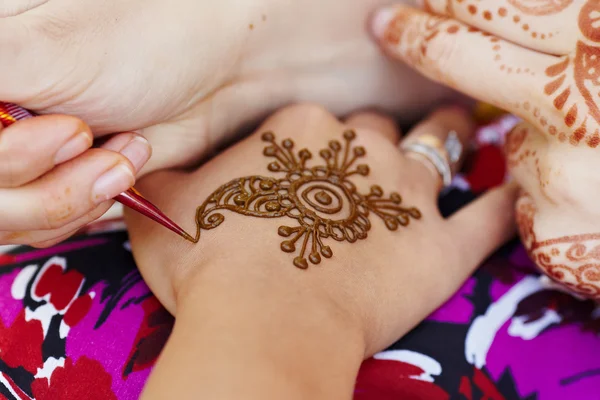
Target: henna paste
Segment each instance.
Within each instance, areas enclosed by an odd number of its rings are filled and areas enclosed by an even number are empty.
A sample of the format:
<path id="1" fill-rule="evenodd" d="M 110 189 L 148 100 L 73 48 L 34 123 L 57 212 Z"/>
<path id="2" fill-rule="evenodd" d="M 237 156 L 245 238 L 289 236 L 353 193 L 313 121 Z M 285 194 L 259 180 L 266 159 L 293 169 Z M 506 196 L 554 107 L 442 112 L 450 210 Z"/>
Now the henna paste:
<path id="1" fill-rule="evenodd" d="M 534 223 L 537 209 L 532 199 L 527 193 L 520 198 L 517 208 L 517 222 L 521 238 L 531 258 L 541 270 L 554 280 L 567 287 L 574 292 L 588 298 L 600 300 L 600 233 L 595 233 L 565 236 L 553 239 L 539 241 L 535 234 Z"/>
<path id="2" fill-rule="evenodd" d="M 403 207 L 401 195 L 392 192 L 387 198 L 380 186 L 372 186 L 369 194 L 360 194 L 350 178 L 355 175 L 367 176 L 370 168 L 365 164 L 356 164 L 357 160 L 367 155 L 363 147 L 352 147 L 351 142 L 357 137 L 353 131 L 348 131 L 343 134 L 344 144 L 332 140 L 327 147 L 319 152 L 324 164 L 308 167 L 307 163 L 313 156 L 308 149 L 301 149 L 296 155 L 293 140 L 287 139 L 278 144 L 273 133 L 267 132 L 262 135 L 262 140 L 268 143 L 262 154 L 275 160 L 268 165 L 268 171 L 284 175 L 280 178 L 259 176 L 251 176 L 234 179 L 214 191 L 196 211 L 197 232 L 194 242 L 199 242 L 201 230 L 211 230 L 222 224 L 226 218 L 221 211 L 227 210 L 238 214 L 262 218 L 290 218 L 294 224 L 279 226 L 278 235 L 287 238 L 279 244 L 282 251 L 297 254 L 292 263 L 298 268 L 307 269 L 309 264 L 320 264 L 322 257 L 329 258 L 333 256 L 333 250 L 324 242 L 329 239 L 352 243 L 366 238 L 371 226 L 369 217 L 371 213 L 382 219 L 389 230 L 394 231 L 409 224 L 411 219 L 421 219 L 421 213 L 416 207 Z"/>

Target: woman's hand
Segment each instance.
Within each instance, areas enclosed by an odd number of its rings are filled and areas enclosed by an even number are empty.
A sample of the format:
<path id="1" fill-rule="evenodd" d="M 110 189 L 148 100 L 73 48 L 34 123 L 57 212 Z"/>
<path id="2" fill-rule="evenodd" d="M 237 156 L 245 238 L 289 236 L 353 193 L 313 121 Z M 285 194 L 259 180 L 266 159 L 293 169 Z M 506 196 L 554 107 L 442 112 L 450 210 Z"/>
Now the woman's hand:
<path id="1" fill-rule="evenodd" d="M 3 129 L 0 122 L 0 244 L 28 244 L 38 247 L 50 246 L 67 238 L 84 225 L 98 218 L 107 211 L 112 203 L 110 199 L 132 186 L 136 175 L 150 157 L 151 150 L 147 140 L 134 133 L 125 133 L 114 136 L 100 148 L 90 149 L 93 138 L 89 127 L 78 119 L 66 116 L 47 115 L 17 122 Z"/>
<path id="2" fill-rule="evenodd" d="M 161 390 L 201 388 L 208 398 L 221 379 L 236 376 L 232 391 L 260 387 L 269 374 L 290 374 L 289 381 L 305 379 L 304 360 L 309 370 L 323 372 L 316 380 L 348 374 L 345 389 L 350 391 L 361 359 L 393 343 L 448 298 L 488 254 L 513 235 L 515 189 L 511 185 L 491 192 L 445 220 L 439 214 L 436 201 L 442 178 L 426 159 L 405 156 L 399 148 L 400 135 L 391 119 L 376 114 L 360 114 L 343 123 L 321 108 L 309 105 L 289 106 L 268 119 L 256 133 L 222 153 L 194 173 L 160 172 L 143 179 L 139 187 L 162 209 L 195 234 L 194 216 L 198 206 L 199 243 L 194 246 L 132 213 L 127 214 L 133 252 L 143 276 L 157 297 L 178 318 L 174 334 L 146 394 L 160 397 Z M 424 133 L 443 141 L 453 129 L 464 143 L 473 128 L 464 111 L 448 107 L 433 114 L 404 138 L 404 143 L 415 142 Z M 270 356 L 278 369 L 262 368 L 257 360 Z M 338 394 L 328 396 L 312 394 L 306 398 L 344 398 Z M 193 365 L 195 374 L 186 373 L 181 365 Z M 338 365 L 321 360 L 326 352 Z M 282 398 L 272 386 L 271 398 Z M 306 390 L 315 389 L 309 384 L 301 386 Z M 209 365 L 198 360 L 212 360 Z"/>
<path id="3" fill-rule="evenodd" d="M 405 119 L 413 117 L 450 92 L 421 78 L 409 69 L 384 60 L 365 34 L 365 19 L 372 8 L 384 4 L 384 0 L 329 1 L 325 5 L 321 0 L 295 1 L 268 0 L 256 1 L 149 1 L 39 0 L 24 2 L 0 1 L 0 101 L 9 101 L 42 113 L 61 113 L 78 116 L 90 125 L 95 135 L 136 130 L 151 142 L 155 154 L 143 172 L 170 167 L 189 166 L 230 140 L 240 126 L 263 118 L 268 112 L 291 102 L 310 100 L 328 105 L 337 113 L 346 113 L 357 108 L 374 106 L 403 110 Z"/>
<path id="4" fill-rule="evenodd" d="M 600 167 L 600 3 L 594 0 L 491 0 L 479 1 L 427 0 L 425 9 L 438 15 L 401 6 L 381 10 L 373 19 L 373 30 L 387 54 L 409 64 L 430 78 L 521 116 L 526 122 L 516 127 L 507 140 L 507 150 L 511 172 L 524 191 L 518 210 L 522 238 L 532 257 L 545 273 L 583 296 L 600 299 L 600 258 L 598 251 L 600 244 L 600 209 L 596 200 L 600 194 L 600 179 L 596 172 Z"/>

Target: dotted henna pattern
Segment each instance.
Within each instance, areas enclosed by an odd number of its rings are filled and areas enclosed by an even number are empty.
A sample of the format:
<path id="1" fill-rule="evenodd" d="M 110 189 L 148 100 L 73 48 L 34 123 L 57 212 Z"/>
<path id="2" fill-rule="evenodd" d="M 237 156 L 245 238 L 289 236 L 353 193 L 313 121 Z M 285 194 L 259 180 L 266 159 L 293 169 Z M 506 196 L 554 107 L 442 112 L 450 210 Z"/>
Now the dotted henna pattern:
<path id="1" fill-rule="evenodd" d="M 263 218 L 288 218 L 294 220 L 294 226 L 280 226 L 277 234 L 288 239 L 281 242 L 280 249 L 287 253 L 296 253 L 293 263 L 297 268 L 306 269 L 310 264 L 320 264 L 321 256 L 328 258 L 333 257 L 333 250 L 323 242 L 328 239 L 352 243 L 366 238 L 371 227 L 370 212 L 382 219 L 389 230 L 394 231 L 400 226 L 407 226 L 411 219 L 421 219 L 421 212 L 416 208 L 402 206 L 402 197 L 397 193 L 392 193 L 386 198 L 380 186 L 372 186 L 369 194 L 360 194 L 349 178 L 355 175 L 367 176 L 370 168 L 365 164 L 355 165 L 357 160 L 367 154 L 363 147 L 352 147 L 351 143 L 356 137 L 354 131 L 347 131 L 343 134 L 344 144 L 334 140 L 318 153 L 325 164 L 308 167 L 306 162 L 312 158 L 312 152 L 302 148 L 297 154 L 293 151 L 294 142 L 287 138 L 278 145 L 272 132 L 262 134 L 262 140 L 269 143 L 264 149 L 263 155 L 275 159 L 268 166 L 269 171 L 286 175 L 281 178 L 257 176 L 251 176 L 234 179 L 214 191 L 196 211 L 197 232 L 195 242 L 199 242 L 201 230 L 210 230 L 219 226 L 226 219 L 220 211 L 225 210 L 244 215 Z"/>
<path id="2" fill-rule="evenodd" d="M 536 237 L 534 230 L 534 221 L 537 210 L 531 197 L 525 193 L 520 199 L 517 208 L 517 222 L 521 238 L 531 258 L 541 270 L 554 280 L 568 288 L 575 293 L 585 297 L 600 300 L 600 233 L 596 233 L 566 236 L 547 240 L 539 241 Z"/>

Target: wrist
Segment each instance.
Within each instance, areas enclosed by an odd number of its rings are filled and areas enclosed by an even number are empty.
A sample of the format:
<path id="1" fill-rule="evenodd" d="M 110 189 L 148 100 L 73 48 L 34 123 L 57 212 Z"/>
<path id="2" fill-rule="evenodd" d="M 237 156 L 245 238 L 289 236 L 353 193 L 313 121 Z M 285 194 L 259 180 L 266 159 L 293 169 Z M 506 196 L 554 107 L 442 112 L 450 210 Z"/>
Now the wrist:
<path id="1" fill-rule="evenodd" d="M 324 296 L 319 296 L 318 291 L 292 285 L 270 274 L 241 274 L 233 280 L 225 274 L 212 271 L 223 271 L 223 266 L 203 266 L 203 272 L 192 279 L 179 291 L 177 299 L 177 321 L 173 338 L 186 338 L 188 332 L 194 332 L 194 341 L 185 347 L 189 350 L 191 344 L 209 365 L 199 367 L 210 377 L 203 386 L 234 376 L 239 386 L 230 395 L 245 394 L 244 398 L 296 398 L 290 394 L 298 394 L 297 398 L 326 399 L 351 397 L 357 372 L 365 353 L 364 340 L 356 324 Z M 302 282 L 303 272 L 295 279 Z"/>

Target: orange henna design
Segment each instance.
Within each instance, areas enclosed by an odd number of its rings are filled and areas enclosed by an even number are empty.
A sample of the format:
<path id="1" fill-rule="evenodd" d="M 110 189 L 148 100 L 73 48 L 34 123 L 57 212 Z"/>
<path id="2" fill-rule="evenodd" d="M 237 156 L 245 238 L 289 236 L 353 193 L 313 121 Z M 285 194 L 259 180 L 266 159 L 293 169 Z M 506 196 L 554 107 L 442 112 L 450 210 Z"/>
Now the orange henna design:
<path id="1" fill-rule="evenodd" d="M 507 135 L 505 144 L 504 146 L 508 164 L 510 167 L 514 167 L 519 163 L 525 158 L 530 155 L 528 152 L 524 152 L 520 153 L 521 150 L 529 133 L 529 129 L 524 126 L 517 126 Z"/>
<path id="2" fill-rule="evenodd" d="M 557 133 L 558 140 L 562 142 L 569 140 L 572 145 L 577 145 L 583 141 L 590 147 L 594 148 L 598 146 L 600 139 L 599 133 L 600 125 L 600 47 L 580 40 L 577 44 L 574 56 L 566 56 L 560 61 L 546 69 L 545 73 L 547 77 L 552 78 L 544 87 L 544 94 L 552 97 L 554 108 L 563 113 L 565 129 L 569 131 L 569 136 L 564 132 Z M 579 28 L 585 38 L 592 41 L 600 41 L 600 2 L 593 0 L 588 0 L 581 10 L 579 16 Z M 549 127 L 549 134 L 557 135 L 556 127 Z"/>
<path id="3" fill-rule="evenodd" d="M 540 16 L 555 14 L 563 10 L 573 3 L 573 0 L 508 0 L 508 3 L 527 15 Z"/>
<path id="4" fill-rule="evenodd" d="M 309 167 L 305 164 L 313 157 L 309 150 L 303 149 L 296 154 L 293 150 L 295 144 L 288 138 L 278 144 L 273 133 L 268 132 L 262 135 L 262 140 L 270 144 L 264 148 L 264 156 L 276 159 L 267 166 L 270 172 L 286 174 L 283 178 L 252 176 L 235 179 L 217 189 L 196 211 L 197 234 L 194 241 L 199 242 L 201 230 L 211 230 L 222 224 L 225 218 L 221 211 L 226 210 L 248 216 L 264 218 L 288 218 L 294 220 L 297 226 L 279 226 L 278 234 L 289 239 L 282 241 L 280 247 L 286 253 L 296 253 L 293 263 L 297 268 L 306 269 L 311 264 L 320 264 L 321 256 L 328 258 L 333 257 L 333 250 L 323 242 L 327 239 L 352 243 L 366 238 L 371 227 L 370 212 L 382 219 L 389 230 L 394 231 L 400 226 L 407 226 L 411 219 L 421 219 L 421 213 L 417 208 L 401 206 L 402 198 L 398 193 L 392 193 L 386 198 L 380 186 L 372 186 L 369 194 L 360 194 L 349 178 L 354 175 L 368 176 L 370 168 L 365 164 L 355 165 L 356 161 L 366 155 L 364 147 L 352 147 L 351 142 L 357 137 L 353 131 L 346 131 L 344 135 L 345 144 L 332 140 L 328 147 L 318 152 L 325 164 Z"/>
<path id="5" fill-rule="evenodd" d="M 554 280 L 580 295 L 597 300 L 600 300 L 600 233 L 596 233 L 566 236 L 547 240 L 539 241 L 535 235 L 534 224 L 537 209 L 530 195 L 523 195 L 519 201 L 517 208 L 517 222 L 522 241 L 531 258 L 541 270 Z"/>

